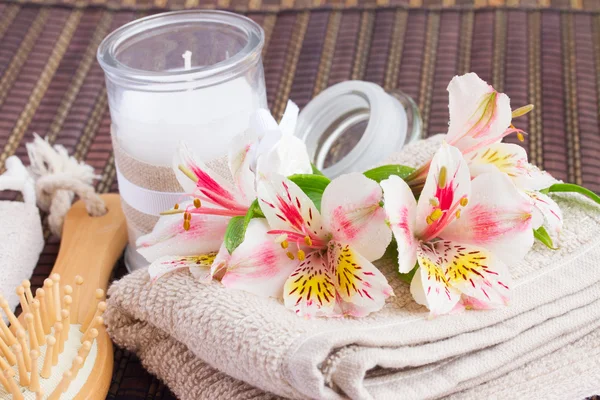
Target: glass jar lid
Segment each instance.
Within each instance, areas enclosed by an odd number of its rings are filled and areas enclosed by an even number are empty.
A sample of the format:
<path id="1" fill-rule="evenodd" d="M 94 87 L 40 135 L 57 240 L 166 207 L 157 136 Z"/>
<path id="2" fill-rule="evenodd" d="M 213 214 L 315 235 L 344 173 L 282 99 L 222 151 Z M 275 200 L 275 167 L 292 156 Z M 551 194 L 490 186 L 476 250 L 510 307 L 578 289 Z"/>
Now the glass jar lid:
<path id="1" fill-rule="evenodd" d="M 311 159 L 317 168 L 326 175 L 332 178 L 344 173 L 359 171 L 363 171 L 383 161 L 406 144 L 421 137 L 421 118 L 417 106 L 410 97 L 398 90 L 387 92 L 374 83 L 359 81 L 345 81 L 328 88 L 308 103 L 299 116 L 296 134 L 305 142 Z"/>

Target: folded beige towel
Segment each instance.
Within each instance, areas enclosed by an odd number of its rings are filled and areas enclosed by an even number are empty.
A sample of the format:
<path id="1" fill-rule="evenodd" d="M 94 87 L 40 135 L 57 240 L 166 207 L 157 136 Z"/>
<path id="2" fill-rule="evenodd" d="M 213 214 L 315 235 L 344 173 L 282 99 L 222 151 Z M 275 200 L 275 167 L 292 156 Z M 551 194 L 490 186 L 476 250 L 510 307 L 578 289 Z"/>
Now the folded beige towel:
<path id="1" fill-rule="evenodd" d="M 600 325 L 600 227 L 600 209 L 582 197 L 565 195 L 557 198 L 566 218 L 560 251 L 552 251 L 536 244 L 524 261 L 510 267 L 514 279 L 511 306 L 491 311 L 473 311 L 427 319 L 428 312 L 412 301 L 408 285 L 395 278 L 396 270 L 388 259 L 376 263 L 388 277 L 396 294 L 381 311 L 360 319 L 301 319 L 274 299 L 260 298 L 243 292 L 223 289 L 217 281 L 207 286 L 197 282 L 186 272 L 173 273 L 151 284 L 146 272 L 140 271 L 125 277 L 111 286 L 106 321 L 115 342 L 137 353 L 146 367 L 166 382 L 181 399 L 260 398 L 269 396 L 266 392 L 293 398 L 403 398 L 412 399 L 435 398 L 473 388 L 541 358 L 595 331 Z M 407 148 L 395 161 L 408 164 L 419 164 L 432 155 L 440 141 L 423 141 Z M 550 356 L 546 364 L 555 367 L 561 363 Z M 503 380 L 498 389 L 507 390 L 511 383 Z M 532 376 L 545 374 L 533 368 Z"/>

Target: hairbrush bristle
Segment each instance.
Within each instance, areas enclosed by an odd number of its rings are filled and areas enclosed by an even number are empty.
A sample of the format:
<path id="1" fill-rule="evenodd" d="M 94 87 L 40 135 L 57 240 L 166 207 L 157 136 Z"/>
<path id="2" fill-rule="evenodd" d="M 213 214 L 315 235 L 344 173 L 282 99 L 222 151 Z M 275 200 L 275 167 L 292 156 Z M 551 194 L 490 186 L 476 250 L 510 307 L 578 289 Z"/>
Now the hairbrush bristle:
<path id="1" fill-rule="evenodd" d="M 95 361 L 88 359 L 97 355 L 94 343 L 104 322 L 102 315 L 106 308 L 103 289 L 96 289 L 93 304 L 80 304 L 83 278 L 76 276 L 73 285 L 62 285 L 60 275 L 55 273 L 45 280 L 43 288 L 38 288 L 34 298 L 29 280 L 23 281 L 16 291 L 20 300 L 23 313 L 17 320 L 5 299 L 0 295 L 0 307 L 9 321 L 9 326 L 0 317 L 0 398 L 27 399 L 44 399 L 44 393 L 49 393 L 47 399 L 59 399 L 68 392 L 71 385 L 76 381 L 81 382 L 86 380 Z M 87 310 L 85 321 L 79 321 L 79 309 Z"/>

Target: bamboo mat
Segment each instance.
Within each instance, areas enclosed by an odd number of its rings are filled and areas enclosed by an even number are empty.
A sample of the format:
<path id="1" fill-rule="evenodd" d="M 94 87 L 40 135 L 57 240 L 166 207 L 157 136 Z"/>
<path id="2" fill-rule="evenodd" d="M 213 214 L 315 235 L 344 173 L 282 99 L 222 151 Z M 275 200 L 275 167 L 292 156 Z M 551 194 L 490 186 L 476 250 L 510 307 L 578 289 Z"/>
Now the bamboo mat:
<path id="1" fill-rule="evenodd" d="M 432 134 L 446 131 L 448 116 L 446 86 L 453 75 L 473 71 L 511 97 L 513 105 L 535 104 L 536 110 L 518 122 L 530 134 L 524 144 L 532 161 L 561 179 L 585 185 L 600 193 L 600 128 L 599 123 L 600 71 L 600 12 L 600 0 L 279 0 L 187 0 L 92 0 L 87 1 L 42 0 L 25 2 L 0 2 L 0 172 L 7 157 L 16 154 L 26 160 L 25 143 L 31 141 L 35 132 L 63 145 L 78 158 L 92 165 L 101 177 L 96 186 L 99 192 L 117 191 L 110 137 L 110 122 L 103 73 L 95 59 L 97 46 L 106 34 L 126 22 L 162 9 L 201 6 L 241 10 L 264 27 L 266 34 L 264 61 L 269 104 L 274 114 L 281 115 L 288 97 L 303 106 L 315 95 L 334 83 L 350 79 L 374 81 L 388 89 L 399 87 L 414 98 L 423 113 L 425 132 Z M 135 357 L 116 348 L 114 376 L 109 399 L 172 399 L 172 395 L 158 380 L 144 371 Z M 35 287 L 43 283 L 55 260 L 59 242 L 47 234 L 47 244 L 32 280 Z M 2 193 L 0 199 L 14 199 L 15 193 Z M 121 265 L 116 274 L 124 273 Z"/>

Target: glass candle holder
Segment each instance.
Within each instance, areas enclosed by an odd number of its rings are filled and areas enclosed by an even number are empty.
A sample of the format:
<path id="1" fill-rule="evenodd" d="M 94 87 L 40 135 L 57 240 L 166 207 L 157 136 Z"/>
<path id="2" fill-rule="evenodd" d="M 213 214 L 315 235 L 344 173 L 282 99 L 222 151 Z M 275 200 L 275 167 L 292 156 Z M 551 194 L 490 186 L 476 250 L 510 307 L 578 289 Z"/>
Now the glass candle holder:
<path id="1" fill-rule="evenodd" d="M 149 264 L 135 250 L 135 242 L 139 236 L 149 232 L 157 220 L 160 212 L 170 208 L 181 199 L 181 189 L 171 169 L 172 158 L 180 142 L 185 141 L 203 161 L 209 163 L 226 155 L 230 140 L 247 128 L 250 115 L 259 108 L 267 108 L 266 94 L 261 54 L 264 43 L 264 33 L 261 27 L 246 17 L 227 12 L 198 10 L 164 13 L 136 20 L 118 29 L 105 38 L 98 49 L 98 60 L 105 73 L 108 98 L 112 122 L 111 129 L 120 193 L 129 231 L 129 243 L 125 260 L 130 271 Z"/>

